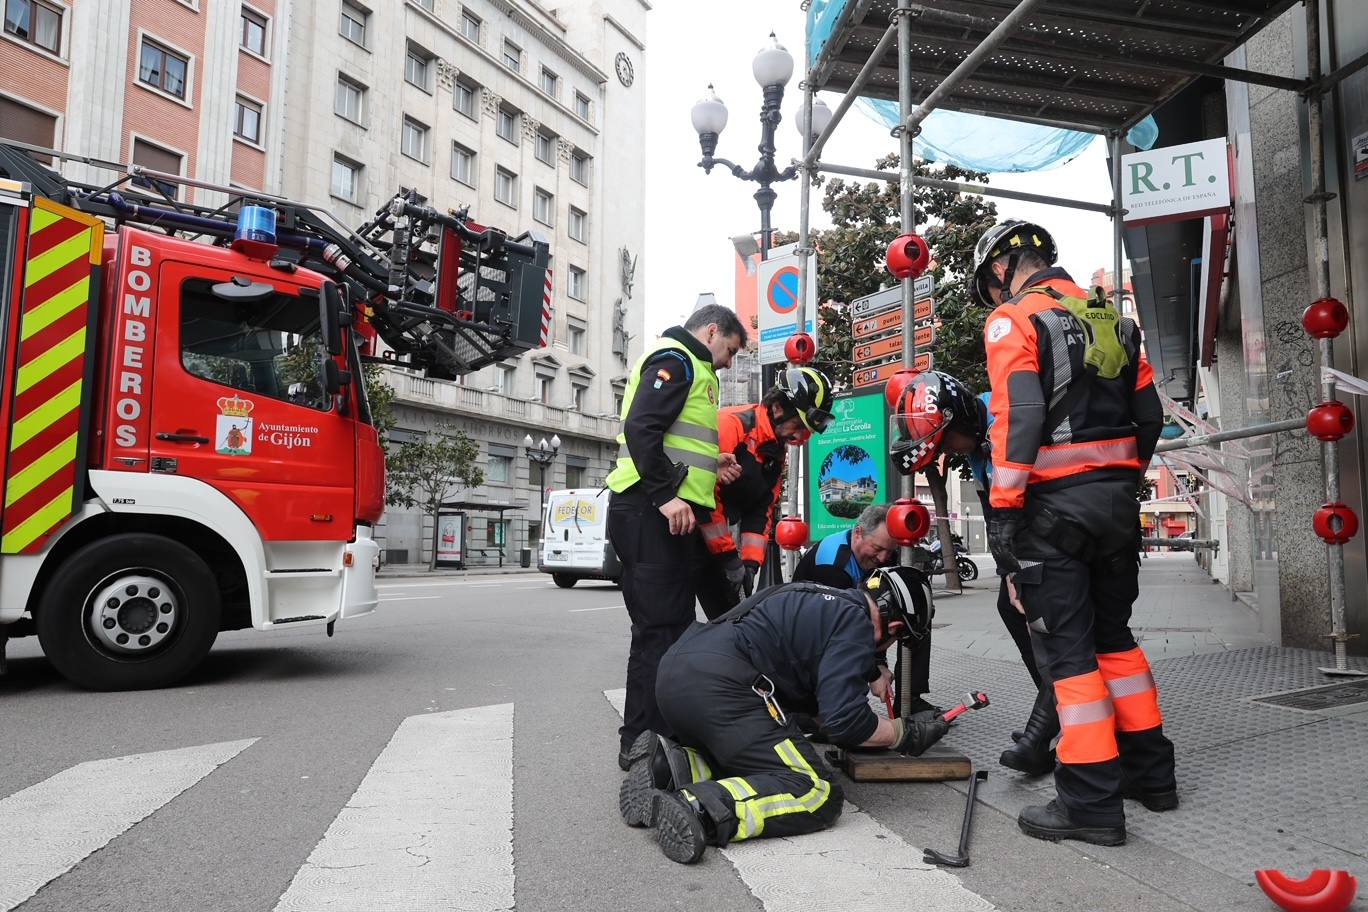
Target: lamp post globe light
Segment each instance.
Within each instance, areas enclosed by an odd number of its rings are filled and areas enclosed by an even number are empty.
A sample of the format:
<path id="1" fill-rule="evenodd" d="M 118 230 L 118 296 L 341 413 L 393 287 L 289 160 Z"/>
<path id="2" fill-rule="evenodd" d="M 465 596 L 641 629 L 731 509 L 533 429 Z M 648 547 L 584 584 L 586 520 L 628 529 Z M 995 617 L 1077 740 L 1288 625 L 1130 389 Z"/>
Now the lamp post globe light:
<path id="1" fill-rule="evenodd" d="M 795 178 L 799 172 L 796 164 L 780 170 L 775 163 L 775 131 L 782 118 L 780 111 L 784 90 L 793 75 L 794 59 L 771 32 L 769 43 L 754 57 L 752 64 L 753 75 L 764 92 L 760 116 L 762 132 L 758 164 L 748 170 L 726 159 L 715 156 L 718 140 L 728 121 L 728 109 L 709 84 L 707 94 L 694 105 L 691 111 L 691 121 L 698 135 L 703 158 L 698 164 L 709 174 L 716 165 L 725 166 L 736 178 L 761 185 L 754 195 L 761 213 L 761 259 L 767 259 L 771 243 L 770 213 L 777 195 L 770 185 Z M 831 120 L 831 113 L 824 103 L 815 102 L 811 127 L 806 136 L 817 136 Z M 799 123 L 799 131 L 804 132 L 807 125 Z"/>
<path id="2" fill-rule="evenodd" d="M 543 436 L 534 446 L 533 437 L 529 434 L 524 437 L 523 443 L 526 454 L 530 461 L 535 463 L 540 467 L 539 476 L 539 511 L 538 515 L 539 539 L 544 536 L 545 519 L 544 515 L 545 495 L 545 477 L 547 469 L 555 459 L 562 442 L 558 435 L 553 435 L 549 443 Z"/>

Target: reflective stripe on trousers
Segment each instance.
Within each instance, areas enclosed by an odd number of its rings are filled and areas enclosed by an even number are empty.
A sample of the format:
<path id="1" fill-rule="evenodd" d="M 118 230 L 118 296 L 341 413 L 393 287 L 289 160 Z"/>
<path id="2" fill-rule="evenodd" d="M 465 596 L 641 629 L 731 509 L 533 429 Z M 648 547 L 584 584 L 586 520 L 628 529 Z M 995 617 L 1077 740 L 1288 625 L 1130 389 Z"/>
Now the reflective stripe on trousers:
<path id="1" fill-rule="evenodd" d="M 1059 762 L 1066 764 L 1097 763 L 1116 759 L 1119 755 L 1115 734 L 1116 720 L 1111 698 L 1101 672 L 1095 670 L 1083 674 L 1058 680 L 1054 683 L 1061 729 L 1061 736 L 1056 751 Z"/>
<path id="2" fill-rule="evenodd" d="M 1114 708 L 1116 729 L 1125 732 L 1143 731 L 1155 728 L 1162 724 L 1162 715 L 1159 709 L 1156 686 L 1146 657 L 1138 646 L 1129 650 L 1116 653 L 1101 653 L 1096 656 L 1100 672 L 1107 686 Z"/>
<path id="3" fill-rule="evenodd" d="M 801 796 L 785 793 L 756 797 L 756 790 L 742 777 L 732 777 L 718 781 L 734 798 L 737 829 L 733 842 L 756 837 L 762 834 L 767 819 L 793 813 L 814 813 L 824 805 L 830 796 L 831 785 L 817 773 L 803 757 L 791 739 L 787 739 L 774 746 L 786 769 L 806 775 L 812 784 L 812 788 Z"/>

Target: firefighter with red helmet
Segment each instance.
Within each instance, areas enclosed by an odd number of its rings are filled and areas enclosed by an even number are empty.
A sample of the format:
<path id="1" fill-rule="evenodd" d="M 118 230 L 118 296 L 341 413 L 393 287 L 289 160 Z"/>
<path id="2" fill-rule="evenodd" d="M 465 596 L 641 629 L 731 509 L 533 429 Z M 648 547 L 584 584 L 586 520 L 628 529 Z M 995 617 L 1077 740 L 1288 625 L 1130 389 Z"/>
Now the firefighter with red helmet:
<path id="1" fill-rule="evenodd" d="M 990 501 L 992 477 L 991 447 L 988 438 L 991 419 L 987 409 L 988 393 L 975 398 L 963 383 L 944 372 L 930 371 L 918 374 L 903 391 L 895 408 L 897 438 L 890 448 L 891 459 L 904 475 L 924 469 L 942 454 L 966 457 L 986 518 L 991 519 L 993 512 Z M 1000 755 L 1000 764 L 1031 776 L 1046 775 L 1054 770 L 1055 756 L 1051 744 L 1060 731 L 1052 687 L 1044 684 L 1033 653 L 1028 625 L 1002 568 L 997 603 L 998 612 L 1014 642 L 1037 691 L 1031 714 L 1021 731 L 1013 733 L 1013 744 Z"/>
<path id="2" fill-rule="evenodd" d="M 780 372 L 776 384 L 759 403 L 725 408 L 719 412 L 719 451 L 735 454 L 741 475 L 733 481 L 716 485 L 714 511 L 700 530 L 713 562 L 709 571 L 697 583 L 697 597 L 707 617 L 714 618 L 730 609 L 753 590 L 755 576 L 764 562 L 776 504 L 782 492 L 787 445 L 804 445 L 813 433 L 821 434 L 831 422 L 832 384 L 822 372 L 810 367 L 791 367 Z M 734 524 L 739 528 L 739 546 L 731 531 Z"/>
<path id="3" fill-rule="evenodd" d="M 1075 284 L 1065 270 L 1053 267 L 1058 255 L 1052 236 L 1039 225 L 1010 220 L 987 230 L 976 246 L 971 291 L 984 306 L 996 306 L 985 323 L 984 338 L 989 373 L 993 478 L 988 538 L 996 563 L 1012 576 L 1031 629 L 1035 656 L 1054 689 L 1061 726 L 1055 777 L 1057 800 L 1022 810 L 1018 826 L 1034 838 L 1120 845 L 1126 838 L 1123 797 L 1136 797 L 1150 810 L 1168 810 L 1178 805 L 1172 744 L 1163 733 L 1157 693 L 1148 663 L 1128 627 L 1138 590 L 1138 483 L 1154 451 L 1163 420 L 1150 366 L 1141 358 L 1139 327 Z"/>

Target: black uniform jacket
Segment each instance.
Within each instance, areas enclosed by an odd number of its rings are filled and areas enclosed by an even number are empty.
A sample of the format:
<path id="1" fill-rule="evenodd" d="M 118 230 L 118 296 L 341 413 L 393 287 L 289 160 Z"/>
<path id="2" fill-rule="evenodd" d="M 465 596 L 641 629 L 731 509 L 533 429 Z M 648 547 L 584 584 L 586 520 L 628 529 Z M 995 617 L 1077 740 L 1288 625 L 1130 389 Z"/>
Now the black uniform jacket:
<path id="1" fill-rule="evenodd" d="M 819 716 L 834 744 L 856 746 L 873 735 L 878 721 L 868 702 L 869 682 L 876 674 L 876 643 L 865 596 L 857 590 L 841 590 L 810 583 L 792 583 L 769 590 L 738 621 L 718 620 L 716 626 L 733 626 L 738 645 L 754 667 L 773 681 L 776 698 L 783 710 Z"/>

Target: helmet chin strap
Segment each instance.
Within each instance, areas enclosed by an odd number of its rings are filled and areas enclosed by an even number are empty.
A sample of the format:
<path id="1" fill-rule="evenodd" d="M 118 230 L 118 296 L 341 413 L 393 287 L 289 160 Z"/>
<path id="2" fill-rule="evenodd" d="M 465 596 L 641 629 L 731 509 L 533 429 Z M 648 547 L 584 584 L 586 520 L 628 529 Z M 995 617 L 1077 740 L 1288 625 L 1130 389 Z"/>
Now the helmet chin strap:
<path id="1" fill-rule="evenodd" d="M 1009 255 L 1003 280 L 1003 295 L 1004 299 L 1013 297 L 1012 284 L 1020 256 L 1017 252 Z"/>

